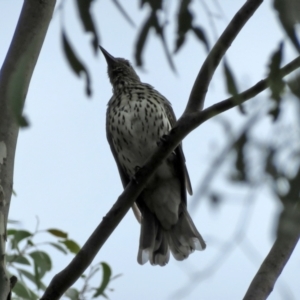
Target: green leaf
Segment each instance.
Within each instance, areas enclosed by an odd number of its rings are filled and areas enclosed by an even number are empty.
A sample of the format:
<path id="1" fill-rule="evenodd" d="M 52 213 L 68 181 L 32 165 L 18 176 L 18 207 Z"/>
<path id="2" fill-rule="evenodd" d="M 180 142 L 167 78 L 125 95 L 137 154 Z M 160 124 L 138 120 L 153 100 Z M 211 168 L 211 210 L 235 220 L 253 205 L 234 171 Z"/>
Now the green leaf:
<path id="1" fill-rule="evenodd" d="M 14 260 L 11 262 L 25 265 L 29 265 L 30 266 L 31 264 L 29 260 L 24 256 L 20 255 L 21 256 L 16 256 Z"/>
<path id="2" fill-rule="evenodd" d="M 68 236 L 68 234 L 67 233 L 62 231 L 58 229 L 50 229 L 46 230 L 46 231 L 55 236 L 63 238 L 67 238 Z"/>
<path id="3" fill-rule="evenodd" d="M 18 269 L 17 268 L 18 272 L 25 276 L 25 277 L 31 281 L 35 284 L 36 284 L 36 280 L 35 276 L 31 273 L 23 269 L 19 268 Z"/>
<path id="4" fill-rule="evenodd" d="M 199 40 L 203 43 L 205 47 L 207 52 L 209 52 L 210 47 L 209 46 L 209 45 L 205 32 L 202 28 L 198 27 L 193 27 L 192 29 L 195 34 Z"/>
<path id="5" fill-rule="evenodd" d="M 123 7 L 118 0 L 112 0 L 112 1 L 123 16 L 128 22 L 130 24 L 134 27 L 136 27 L 135 23 L 133 21 L 129 15 Z"/>
<path id="6" fill-rule="evenodd" d="M 68 298 L 70 298 L 72 300 L 79 300 L 79 291 L 74 288 L 69 288 L 64 295 L 65 296 Z"/>
<path id="7" fill-rule="evenodd" d="M 68 248 L 71 253 L 77 254 L 79 252 L 80 248 L 80 247 L 75 241 L 71 240 L 66 240 L 62 241 L 58 241 L 63 244 Z"/>
<path id="8" fill-rule="evenodd" d="M 99 43 L 99 39 L 98 35 L 92 16 L 90 12 L 91 4 L 94 0 L 77 0 L 76 2 L 80 17 L 83 25 L 86 32 L 90 32 L 93 36 L 92 45 L 94 49 L 95 53 L 97 53 Z"/>
<path id="9" fill-rule="evenodd" d="M 13 291 L 13 293 L 20 297 L 21 297 L 21 299 L 37 300 L 38 298 L 38 296 L 32 291 L 28 288 L 21 282 L 18 281 L 15 285 L 12 291 Z"/>
<path id="10" fill-rule="evenodd" d="M 14 234 L 14 238 L 16 242 L 17 243 L 18 243 L 22 240 L 28 237 L 32 236 L 32 233 L 28 232 L 30 231 L 21 230 L 17 230 Z"/>
<path id="11" fill-rule="evenodd" d="M 8 230 L 8 236 L 11 243 L 12 250 L 18 247 L 19 242 L 33 235 L 29 231 L 21 230 Z"/>
<path id="12" fill-rule="evenodd" d="M 300 22 L 300 13 L 299 15 L 300 7 L 300 1 L 298 0 L 274 0 L 273 4 L 275 9 L 277 10 L 279 19 L 283 27 L 287 34 L 287 35 L 295 47 L 298 52 L 300 53 L 300 44 L 297 36 L 296 27 Z"/>
<path id="13" fill-rule="evenodd" d="M 235 143 L 234 147 L 236 151 L 236 155 L 235 168 L 234 172 L 230 178 L 234 181 L 242 182 L 246 182 L 248 178 L 247 179 L 246 165 L 246 161 L 244 153 L 248 140 L 248 133 L 246 129 L 241 135 L 237 141 Z"/>
<path id="14" fill-rule="evenodd" d="M 184 43 L 187 32 L 193 28 L 192 26 L 193 16 L 191 12 L 188 7 L 191 1 L 187 0 L 189 1 L 183 0 L 185 1 L 181 1 L 181 2 L 177 18 L 177 33 L 176 44 L 175 48 L 174 53 L 177 53 L 183 44 Z"/>
<path id="15" fill-rule="evenodd" d="M 58 250 L 65 254 L 69 254 L 68 253 L 65 248 L 60 245 L 61 244 L 49 242 L 48 244 L 52 246 Z"/>
<path id="16" fill-rule="evenodd" d="M 13 229 L 8 229 L 7 232 L 7 236 L 12 235 L 14 235 L 15 234 L 17 230 Z"/>
<path id="17" fill-rule="evenodd" d="M 104 262 L 101 263 L 103 272 L 103 277 L 102 282 L 99 288 L 98 288 L 93 296 L 93 298 L 95 298 L 101 295 L 104 296 L 105 296 L 104 292 L 107 287 L 109 282 L 110 282 L 112 272 L 110 266 Z"/>
<path id="18" fill-rule="evenodd" d="M 62 36 L 63 48 L 68 61 L 72 69 L 78 77 L 81 73 L 85 73 L 86 83 L 86 95 L 91 96 L 91 82 L 89 73 L 87 69 L 83 64 L 78 58 L 72 48 L 70 44 L 64 31 L 63 29 L 62 32 Z"/>
<path id="19" fill-rule="evenodd" d="M 36 279 L 35 275 L 23 269 L 19 268 L 17 268 L 17 270 L 19 273 L 21 278 L 22 278 L 21 275 L 25 276 L 28 279 L 36 285 L 40 287 L 39 288 L 42 290 L 45 290 L 46 288 L 45 284 L 42 282 L 41 281 L 37 282 L 36 283 Z"/>
<path id="20" fill-rule="evenodd" d="M 48 254 L 46 252 L 40 251 L 35 251 L 30 253 L 29 254 L 34 262 L 35 275 L 37 284 L 37 287 L 40 288 L 39 282 L 45 274 L 46 272 L 50 271 L 52 267 L 52 263 L 50 258 Z"/>
<path id="21" fill-rule="evenodd" d="M 224 60 L 224 73 L 226 80 L 227 92 L 231 95 L 233 96 L 233 100 L 235 104 L 237 104 L 239 109 L 242 114 L 245 114 L 245 111 L 242 105 L 242 100 L 240 97 L 237 86 L 235 80 L 234 76 L 226 60 Z"/>
<path id="22" fill-rule="evenodd" d="M 275 51 L 271 58 L 271 61 L 269 65 L 268 84 L 271 91 L 271 99 L 273 99 L 274 107 L 270 110 L 269 114 L 273 116 L 273 120 L 276 121 L 279 115 L 280 111 L 281 100 L 281 96 L 283 92 L 285 87 L 285 83 L 282 78 L 280 68 L 283 55 L 283 43 L 280 43 L 278 50 Z"/>
<path id="23" fill-rule="evenodd" d="M 139 34 L 138 35 L 137 42 L 135 48 L 135 59 L 137 66 L 142 66 L 143 64 L 142 55 L 147 38 L 154 21 L 154 17 L 151 13 L 149 16 L 149 17 L 144 24 Z"/>

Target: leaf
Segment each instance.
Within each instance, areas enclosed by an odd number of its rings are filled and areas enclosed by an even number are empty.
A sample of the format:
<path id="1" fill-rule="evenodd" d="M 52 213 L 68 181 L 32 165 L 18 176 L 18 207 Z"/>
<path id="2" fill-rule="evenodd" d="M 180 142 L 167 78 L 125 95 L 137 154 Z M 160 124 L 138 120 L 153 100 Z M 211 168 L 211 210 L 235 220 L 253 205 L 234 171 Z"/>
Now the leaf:
<path id="1" fill-rule="evenodd" d="M 76 2 L 80 17 L 83 25 L 86 32 L 90 32 L 93 36 L 92 45 L 96 54 L 98 49 L 99 41 L 98 32 L 97 34 L 96 28 L 94 24 L 94 22 L 90 12 L 91 4 L 94 0 L 77 0 Z"/>
<path id="2" fill-rule="evenodd" d="M 14 235 L 15 234 L 17 230 L 15 229 L 8 229 L 7 232 L 7 236 L 12 235 Z"/>
<path id="3" fill-rule="evenodd" d="M 19 242 L 27 238 L 32 236 L 32 233 L 28 232 L 30 231 L 20 230 L 9 230 L 8 232 L 8 236 L 10 237 L 12 249 L 14 249 L 18 247 Z"/>
<path id="4" fill-rule="evenodd" d="M 209 48 L 209 44 L 207 38 L 205 34 L 205 32 L 202 28 L 198 27 L 192 27 L 192 29 L 195 34 L 200 41 L 202 41 L 205 47 L 207 52 L 209 52 L 210 46 Z"/>
<path id="5" fill-rule="evenodd" d="M 190 3 L 190 1 L 184 0 L 185 1 L 181 1 L 181 3 L 177 17 L 177 36 L 176 43 L 174 51 L 176 54 L 183 44 L 185 40 L 185 37 L 188 31 L 192 29 L 192 26 L 193 16 L 188 7 Z"/>
<path id="6" fill-rule="evenodd" d="M 64 295 L 65 296 L 68 298 L 70 298 L 72 300 L 79 300 L 79 291 L 74 288 L 69 288 Z"/>
<path id="7" fill-rule="evenodd" d="M 7 262 L 12 264 L 14 263 L 18 263 L 27 265 L 31 265 L 30 261 L 24 256 L 18 255 L 11 255 L 7 254 L 6 256 L 6 260 Z"/>
<path id="8" fill-rule="evenodd" d="M 285 84 L 282 78 L 280 68 L 281 63 L 283 54 L 283 43 L 280 43 L 278 50 L 275 51 L 271 58 L 271 60 L 269 66 L 269 72 L 267 80 L 268 82 L 269 87 L 271 91 L 271 99 L 273 99 L 274 107 L 269 112 L 269 114 L 273 116 L 273 121 L 276 121 L 278 117 L 280 112 L 281 98 L 281 94 L 282 94 L 284 90 Z"/>
<path id="9" fill-rule="evenodd" d="M 150 14 L 149 17 L 144 24 L 138 36 L 137 41 L 135 48 L 135 58 L 137 66 L 142 66 L 143 64 L 142 55 L 144 48 L 145 43 L 147 39 L 150 29 L 153 25 L 154 20 L 153 19 L 153 14 Z"/>
<path id="10" fill-rule="evenodd" d="M 28 288 L 21 282 L 18 281 L 15 285 L 12 291 L 13 291 L 13 293 L 20 297 L 22 298 L 20 299 L 25 299 L 34 300 L 38 299 L 38 296 L 32 291 Z"/>
<path id="11" fill-rule="evenodd" d="M 22 240 L 24 239 L 32 236 L 32 233 L 28 231 L 22 230 L 17 230 L 14 235 L 15 237 L 15 241 L 18 243 Z"/>
<path id="12" fill-rule="evenodd" d="M 136 27 L 135 23 L 133 21 L 129 15 L 123 7 L 118 0 L 112 0 L 112 1 L 121 13 L 123 16 L 128 22 L 130 24 L 134 27 Z"/>
<path id="13" fill-rule="evenodd" d="M 176 73 L 176 69 L 174 64 L 173 61 L 170 51 L 169 51 L 167 43 L 165 37 L 164 30 L 164 26 L 162 26 L 160 25 L 156 14 L 154 16 L 154 27 L 156 31 L 157 35 L 159 35 L 160 38 L 163 45 L 164 51 L 166 55 L 167 59 L 168 62 L 172 70 Z"/>
<path id="14" fill-rule="evenodd" d="M 268 150 L 268 152 L 265 161 L 265 173 L 269 174 L 274 180 L 278 178 L 280 175 L 280 174 L 275 163 L 275 155 L 277 150 L 273 148 L 270 147 Z"/>
<path id="15" fill-rule="evenodd" d="M 75 241 L 71 240 L 66 240 L 62 241 L 58 241 L 63 244 L 68 248 L 71 253 L 77 254 L 79 252 L 80 248 L 80 247 Z"/>
<path id="16" fill-rule="evenodd" d="M 245 167 L 246 165 L 246 160 L 244 154 L 248 139 L 248 133 L 246 129 L 241 135 L 237 141 L 235 143 L 234 147 L 236 151 L 235 171 L 231 176 L 232 181 L 245 182 L 247 181 L 247 175 Z"/>
<path id="17" fill-rule="evenodd" d="M 146 3 L 148 3 L 152 10 L 153 11 L 162 10 L 162 0 L 141 0 L 141 2 L 140 7 L 141 7 Z"/>
<path id="18" fill-rule="evenodd" d="M 68 237 L 68 234 L 67 233 L 62 231 L 58 229 L 50 229 L 46 230 L 46 231 L 53 235 L 57 237 L 66 238 Z"/>
<path id="19" fill-rule="evenodd" d="M 221 195 L 215 192 L 211 192 L 209 195 L 210 204 L 211 204 L 213 208 L 216 208 L 220 206 L 222 199 Z"/>
<path id="20" fill-rule="evenodd" d="M 299 0 L 274 0 L 273 4 L 275 9 L 277 10 L 279 19 L 282 25 L 288 36 L 298 52 L 300 53 L 300 44 L 297 35 L 296 30 L 296 26 L 300 21 L 300 17 L 299 13 L 300 9 L 300 4 Z"/>
<path id="21" fill-rule="evenodd" d="M 28 265 L 31 265 L 30 261 L 25 257 L 23 256 L 16 256 L 14 260 L 11 262 L 16 263 Z"/>
<path id="22" fill-rule="evenodd" d="M 89 73 L 87 69 L 83 64 L 78 58 L 72 48 L 70 44 L 64 31 L 63 29 L 62 32 L 62 38 L 63 48 L 68 61 L 72 69 L 78 77 L 81 73 L 85 73 L 86 83 L 86 92 L 87 96 L 91 96 L 91 82 Z"/>
<path id="23" fill-rule="evenodd" d="M 233 100 L 235 104 L 237 104 L 239 109 L 242 114 L 245 114 L 245 111 L 241 103 L 242 101 L 239 94 L 235 80 L 235 79 L 231 70 L 225 59 L 224 61 L 224 73 L 226 80 L 227 92 L 231 95 L 233 96 Z"/>
<path id="24" fill-rule="evenodd" d="M 19 268 L 17 270 L 23 275 L 35 284 L 36 284 L 35 276 L 29 272 L 23 269 Z"/>
<path id="25" fill-rule="evenodd" d="M 35 284 L 37 284 L 36 281 L 36 280 L 35 276 L 31 273 L 23 269 L 18 268 L 17 270 L 19 273 L 23 275 L 28 279 Z M 45 283 L 44 285 L 41 281 L 39 282 L 40 288 L 41 290 L 45 290 L 46 288 Z"/>
<path id="26" fill-rule="evenodd" d="M 63 248 L 60 244 L 56 243 L 49 242 L 48 244 L 52 246 L 58 250 L 65 254 L 69 254 L 68 253 L 65 249 L 66 248 Z"/>
<path id="27" fill-rule="evenodd" d="M 28 254 L 33 259 L 34 263 L 35 276 L 38 289 L 39 287 L 40 289 L 40 282 L 45 273 L 51 270 L 52 266 L 52 264 L 51 260 L 49 256 L 46 252 L 40 251 L 35 251 Z"/>
<path id="28" fill-rule="evenodd" d="M 99 288 L 98 288 L 93 296 L 93 298 L 95 298 L 101 295 L 103 295 L 105 290 L 107 286 L 110 281 L 111 275 L 112 274 L 110 266 L 104 262 L 101 263 L 103 272 L 103 277 L 102 282 Z"/>
<path id="29" fill-rule="evenodd" d="M 288 81 L 288 85 L 293 94 L 298 98 L 299 101 L 300 99 L 300 73 L 298 73 L 295 77 Z"/>

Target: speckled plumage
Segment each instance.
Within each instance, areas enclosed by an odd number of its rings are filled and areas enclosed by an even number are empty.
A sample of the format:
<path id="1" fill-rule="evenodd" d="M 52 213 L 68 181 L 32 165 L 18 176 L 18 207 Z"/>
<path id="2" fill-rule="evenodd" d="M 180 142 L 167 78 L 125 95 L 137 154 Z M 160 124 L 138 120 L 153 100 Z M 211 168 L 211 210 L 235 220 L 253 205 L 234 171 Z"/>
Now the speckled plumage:
<path id="1" fill-rule="evenodd" d="M 133 176 L 138 168 L 143 166 L 146 161 L 153 152 L 162 136 L 168 133 L 175 123 L 175 116 L 169 101 L 151 86 L 141 82 L 138 76 L 127 60 L 111 56 L 107 51 L 100 47 L 106 59 L 108 66 L 108 73 L 113 89 L 113 95 L 108 104 L 106 126 L 107 138 L 118 167 L 124 188 Z M 141 213 L 141 226 L 140 243 L 138 255 L 138 263 L 143 264 L 149 260 L 151 264 L 164 266 L 168 262 L 170 249 L 175 259 L 182 260 L 186 258 L 195 250 L 201 250 L 205 249 L 205 243 L 196 228 L 186 209 L 186 189 L 192 193 L 183 153 L 180 145 L 158 169 L 136 201 L 137 206 Z"/>

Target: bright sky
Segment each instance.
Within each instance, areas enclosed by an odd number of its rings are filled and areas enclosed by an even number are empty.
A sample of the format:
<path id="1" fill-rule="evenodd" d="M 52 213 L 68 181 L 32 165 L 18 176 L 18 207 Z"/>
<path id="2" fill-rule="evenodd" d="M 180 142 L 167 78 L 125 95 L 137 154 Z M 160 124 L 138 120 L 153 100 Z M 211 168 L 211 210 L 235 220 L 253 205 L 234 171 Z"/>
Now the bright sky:
<path id="1" fill-rule="evenodd" d="M 68 232 L 71 238 L 83 244 L 113 204 L 122 191 L 119 175 L 105 136 L 105 119 L 106 105 L 111 96 L 111 87 L 106 74 L 106 62 L 99 52 L 96 58 L 91 49 L 88 36 L 83 33 L 72 1 L 65 1 L 64 22 L 69 37 L 76 50 L 90 70 L 92 77 L 93 98 L 87 99 L 84 93 L 84 81 L 76 77 L 71 71 L 62 52 L 60 12 L 56 11 L 52 21 L 33 76 L 26 102 L 25 115 L 30 119 L 31 127 L 20 131 L 15 166 L 14 188 L 17 194 L 12 200 L 10 219 L 22 221 L 21 227 L 34 231 L 37 215 L 40 221 L 40 228 L 59 228 Z M 95 262 L 106 261 L 111 267 L 114 274 L 124 274 L 109 285 L 115 291 L 107 293 L 110 299 L 185 299 L 189 300 L 232 299 L 241 299 L 274 240 L 274 226 L 280 207 L 267 190 L 262 189 L 250 199 L 252 205 L 246 206 L 248 192 L 242 187 L 228 187 L 228 181 L 221 180 L 229 171 L 227 163 L 221 169 L 222 173 L 213 183 L 213 187 L 224 196 L 224 202 L 215 210 L 205 197 L 191 213 L 195 223 L 207 243 L 207 249 L 203 252 L 196 252 L 183 262 L 177 262 L 172 257 L 167 267 L 140 266 L 136 260 L 139 237 L 139 225 L 130 211 L 102 249 Z M 272 1 L 265 1 L 247 24 L 229 50 L 227 57 L 241 89 L 250 87 L 266 75 L 268 58 L 283 38 L 283 33 L 271 8 Z M 203 45 L 198 43 L 193 35 L 188 36 L 187 42 L 174 58 L 179 75 L 174 75 L 168 65 L 161 46 L 153 33 L 145 51 L 145 70 L 138 70 L 141 80 L 152 85 L 172 102 L 177 117 L 182 114 L 196 75 L 206 55 Z M 197 129 L 184 140 L 184 150 L 194 191 L 203 179 L 211 164 L 227 144 L 223 128 L 219 120 L 233 121 L 233 132 L 238 134 L 248 117 L 241 117 L 236 109 L 222 117 L 211 120 Z M 110 1 L 96 1 L 93 12 L 101 36 L 101 45 L 113 55 L 133 60 L 133 47 L 137 33 L 119 13 Z M 300 294 L 299 275 L 300 254 L 298 246 L 269 299 L 298 299 Z M 0 1 L 0 61 L 4 59 L 16 25 L 22 4 L 20 0 Z M 207 98 L 206 107 L 227 97 L 219 68 L 210 87 Z M 219 35 L 244 1 L 230 0 L 222 8 L 224 12 L 223 17 L 215 21 Z M 120 1 L 133 7 L 125 7 L 139 27 L 143 19 L 139 13 L 137 1 Z M 54 273 L 60 271 L 69 261 L 71 257 L 53 254 Z M 199 1 L 195 1 L 194 8 L 198 16 L 197 24 L 209 25 Z M 245 225 L 244 239 L 239 245 L 235 236 Z M 297 55 L 287 48 L 286 63 Z M 172 46 L 174 29 L 170 24 L 168 40 Z M 210 44 L 215 40 L 211 29 L 208 33 Z M 254 105 L 268 99 L 265 94 Z M 196 273 L 200 274 L 191 286 L 191 280 Z M 170 17 L 176 7 L 170 7 Z M 186 287 L 189 292 L 180 293 Z M 148 9 L 144 8 L 143 17 Z"/>

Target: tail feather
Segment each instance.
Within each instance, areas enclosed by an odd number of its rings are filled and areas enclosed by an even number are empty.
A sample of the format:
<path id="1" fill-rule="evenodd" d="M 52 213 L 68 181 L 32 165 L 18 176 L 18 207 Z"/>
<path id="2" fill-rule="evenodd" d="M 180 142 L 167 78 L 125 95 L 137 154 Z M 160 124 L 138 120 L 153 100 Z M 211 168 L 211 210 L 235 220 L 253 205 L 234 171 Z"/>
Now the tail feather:
<path id="1" fill-rule="evenodd" d="M 156 243 L 155 239 L 156 240 L 158 228 L 158 224 L 156 220 L 155 221 L 155 216 L 148 211 L 145 210 L 142 215 L 141 223 L 140 244 L 138 254 L 138 263 L 143 265 L 144 264 L 149 260 L 153 253 L 155 249 Z"/>
<path id="2" fill-rule="evenodd" d="M 181 208 L 181 213 L 178 220 L 177 224 L 169 231 L 169 245 L 172 253 L 176 260 L 182 260 L 188 257 L 192 253 L 196 250 L 200 251 L 205 249 L 206 245 L 202 237 L 195 226 L 191 218 L 184 205 L 181 205 L 180 210 Z"/>
<path id="3" fill-rule="evenodd" d="M 170 255 L 170 250 L 176 260 L 182 260 L 188 257 L 193 252 L 196 250 L 205 250 L 206 245 L 202 237 L 196 228 L 191 218 L 186 209 L 185 205 L 181 204 L 180 207 L 180 212 L 178 221 L 169 231 L 162 228 L 157 219 L 150 211 L 146 210 L 143 212 L 143 216 L 141 224 L 140 244 L 138 254 L 138 262 L 141 264 L 145 264 L 148 260 L 153 265 L 158 265 L 163 266 L 168 263 Z"/>

